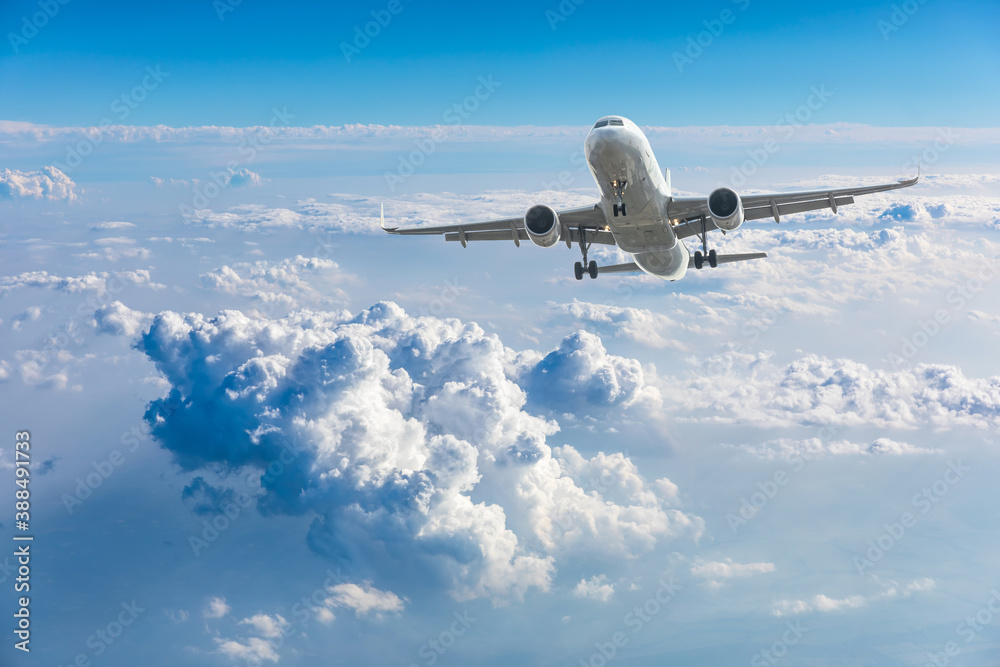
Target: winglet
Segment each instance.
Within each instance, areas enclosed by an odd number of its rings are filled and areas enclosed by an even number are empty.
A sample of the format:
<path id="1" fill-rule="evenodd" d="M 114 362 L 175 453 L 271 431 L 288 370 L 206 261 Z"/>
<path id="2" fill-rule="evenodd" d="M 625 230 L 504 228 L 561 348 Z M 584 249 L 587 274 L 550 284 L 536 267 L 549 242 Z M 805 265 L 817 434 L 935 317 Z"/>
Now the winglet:
<path id="1" fill-rule="evenodd" d="M 383 230 L 390 233 L 394 232 L 397 228 L 396 227 L 390 228 L 386 228 L 384 218 L 384 203 L 380 203 L 380 225 Z"/>

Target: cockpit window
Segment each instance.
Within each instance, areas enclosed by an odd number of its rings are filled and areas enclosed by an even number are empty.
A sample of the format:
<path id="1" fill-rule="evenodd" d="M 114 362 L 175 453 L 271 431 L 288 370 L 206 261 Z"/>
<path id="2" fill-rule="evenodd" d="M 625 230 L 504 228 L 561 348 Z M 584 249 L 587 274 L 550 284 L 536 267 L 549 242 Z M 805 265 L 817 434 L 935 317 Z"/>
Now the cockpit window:
<path id="1" fill-rule="evenodd" d="M 620 119 L 611 119 L 608 121 L 608 125 L 613 126 L 622 126 L 624 125 L 622 120 Z"/>
<path id="2" fill-rule="evenodd" d="M 595 129 L 598 128 L 603 127 L 607 125 L 609 121 L 605 120 L 601 120 L 596 123 L 594 127 Z"/>

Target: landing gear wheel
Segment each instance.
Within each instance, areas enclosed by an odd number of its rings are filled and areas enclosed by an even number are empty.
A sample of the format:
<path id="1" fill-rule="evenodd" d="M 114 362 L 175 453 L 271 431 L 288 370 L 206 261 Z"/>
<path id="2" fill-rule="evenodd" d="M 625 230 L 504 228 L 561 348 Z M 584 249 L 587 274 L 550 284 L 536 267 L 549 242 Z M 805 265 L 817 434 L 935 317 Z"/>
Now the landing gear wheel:
<path id="1" fill-rule="evenodd" d="M 619 213 L 619 208 L 618 204 L 614 204 L 613 207 L 613 213 L 614 217 L 618 217 Z"/>
<path id="2" fill-rule="evenodd" d="M 574 263 L 574 270 L 575 276 L 577 280 L 582 280 L 584 271 L 583 270 L 583 265 L 579 262 Z"/>
<path id="3" fill-rule="evenodd" d="M 588 273 L 592 279 L 596 279 L 598 275 L 598 269 L 596 261 L 590 261 L 588 267 Z"/>
<path id="4" fill-rule="evenodd" d="M 627 216 L 627 213 L 626 206 L 623 202 L 620 206 L 621 215 L 623 216 Z"/>
<path id="5" fill-rule="evenodd" d="M 703 268 L 704 257 L 701 251 L 696 251 L 694 255 L 694 264 L 695 268 L 699 270 Z"/>
<path id="6" fill-rule="evenodd" d="M 718 264 L 717 258 L 717 254 L 715 249 L 709 250 L 708 259 L 709 263 L 712 268 L 716 268 Z"/>

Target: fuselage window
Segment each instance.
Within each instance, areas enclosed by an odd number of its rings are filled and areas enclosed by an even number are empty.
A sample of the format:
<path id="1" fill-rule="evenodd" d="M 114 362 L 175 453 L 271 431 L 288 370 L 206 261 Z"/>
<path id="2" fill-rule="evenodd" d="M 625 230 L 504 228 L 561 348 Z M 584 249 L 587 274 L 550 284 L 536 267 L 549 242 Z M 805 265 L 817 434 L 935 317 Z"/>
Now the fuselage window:
<path id="1" fill-rule="evenodd" d="M 619 119 L 612 119 L 607 122 L 611 126 L 623 126 L 623 121 Z"/>
<path id="2" fill-rule="evenodd" d="M 608 121 L 604 120 L 601 120 L 596 123 L 594 127 L 595 129 L 598 128 L 608 125 Z"/>

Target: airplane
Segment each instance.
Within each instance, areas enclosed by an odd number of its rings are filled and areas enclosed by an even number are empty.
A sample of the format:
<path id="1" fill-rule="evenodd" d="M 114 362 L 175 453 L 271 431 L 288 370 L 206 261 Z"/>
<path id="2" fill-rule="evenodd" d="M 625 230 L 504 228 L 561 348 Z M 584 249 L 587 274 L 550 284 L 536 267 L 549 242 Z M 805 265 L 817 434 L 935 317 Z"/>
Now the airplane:
<path id="1" fill-rule="evenodd" d="M 573 265 L 577 281 L 586 273 L 593 279 L 603 273 L 645 273 L 671 282 L 683 278 L 689 269 L 764 258 L 767 253 L 719 254 L 708 246 L 708 232 L 718 229 L 725 233 L 735 231 L 746 221 L 772 217 L 777 224 L 784 215 L 829 208 L 836 214 L 839 207 L 854 203 L 854 197 L 908 187 L 917 183 L 920 176 L 888 184 L 850 188 L 766 194 L 741 195 L 726 186 L 716 188 L 706 197 L 677 197 L 672 195 L 669 169 L 661 172 L 645 134 L 632 121 L 620 116 L 605 116 L 598 120 L 585 138 L 585 159 L 602 195 L 595 205 L 559 211 L 544 204 L 533 205 L 522 217 L 439 226 L 405 228 L 385 227 L 384 204 L 379 217 L 384 232 L 401 235 L 444 235 L 446 241 L 459 241 L 464 248 L 471 241 L 507 240 L 519 247 L 524 239 L 546 249 L 564 241 L 569 248 L 577 242 L 584 260 Z M 588 261 L 588 249 L 594 244 L 616 245 L 631 256 L 632 262 L 598 267 L 596 261 Z M 683 240 L 694 236 L 701 242 L 701 248 L 692 255 Z"/>

